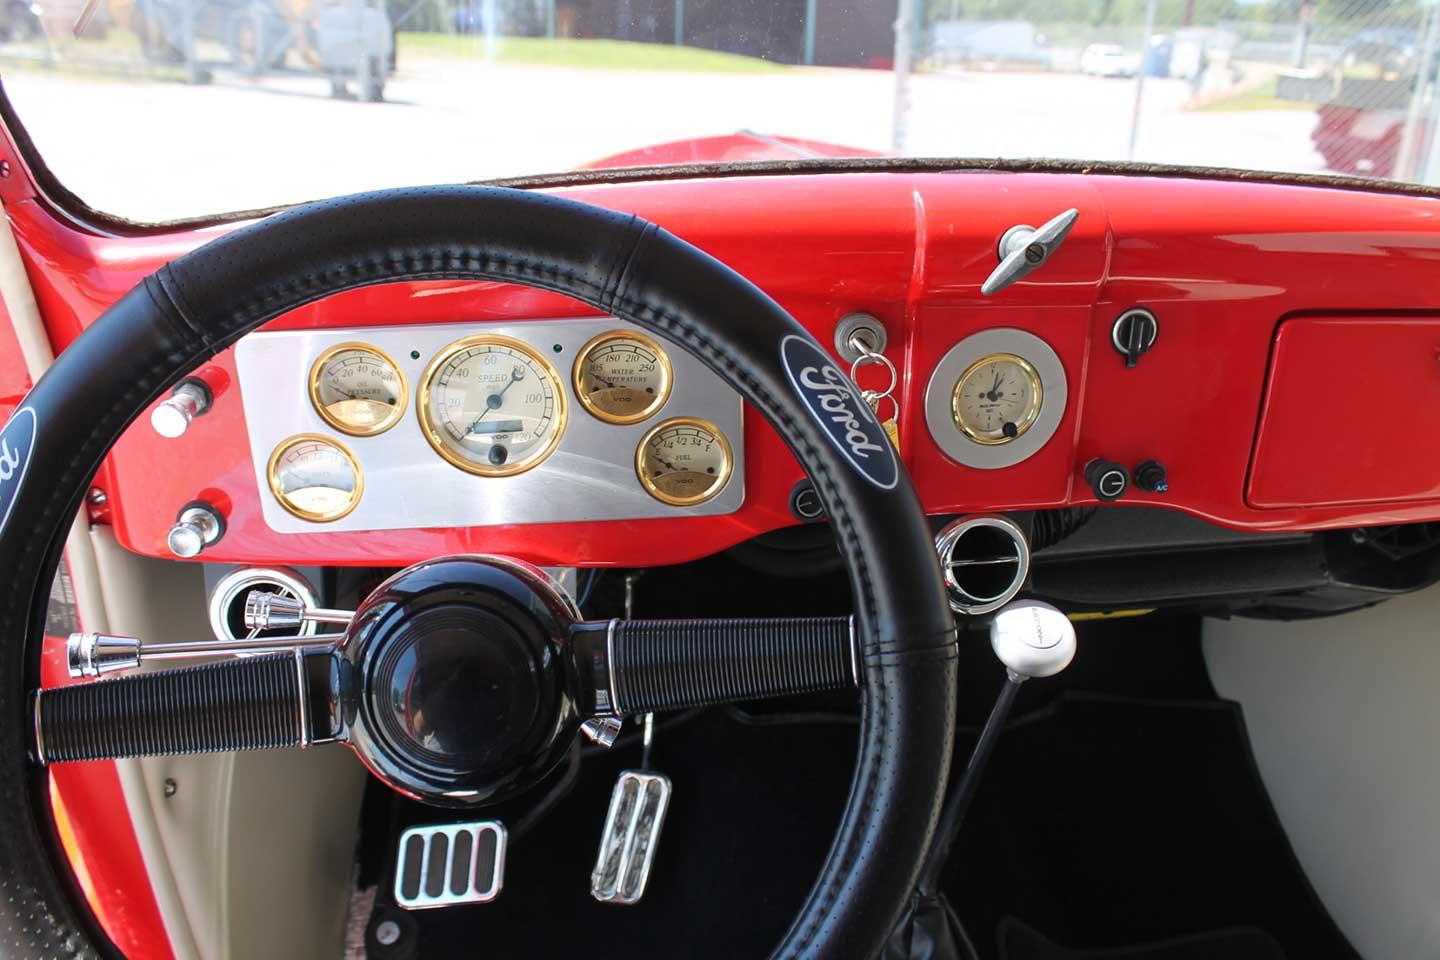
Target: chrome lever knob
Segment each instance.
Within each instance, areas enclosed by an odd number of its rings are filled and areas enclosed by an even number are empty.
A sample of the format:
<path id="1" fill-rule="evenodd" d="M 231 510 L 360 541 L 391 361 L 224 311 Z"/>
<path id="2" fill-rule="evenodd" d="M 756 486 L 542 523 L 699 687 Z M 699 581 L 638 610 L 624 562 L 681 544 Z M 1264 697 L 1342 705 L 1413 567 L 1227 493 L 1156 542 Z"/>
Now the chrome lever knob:
<path id="1" fill-rule="evenodd" d="M 201 380 L 190 378 L 181 382 L 175 389 L 170 397 L 155 407 L 151 414 L 151 424 L 156 433 L 167 439 L 175 439 L 183 435 L 194 418 L 208 412 L 213 399 L 209 389 Z"/>
<path id="2" fill-rule="evenodd" d="M 1060 246 L 1077 221 L 1080 212 L 1072 208 L 1056 216 L 1037 229 L 1025 224 L 1012 226 L 1001 237 L 998 248 L 1000 262 L 981 287 L 981 294 L 991 296 L 1009 287 L 1043 265 Z"/>
<path id="3" fill-rule="evenodd" d="M 70 678 L 95 678 L 104 674 L 138 667 L 141 661 L 141 643 L 137 638 L 93 633 L 71 633 L 67 642 L 67 667 Z"/>
<path id="4" fill-rule="evenodd" d="M 248 630 L 298 629 L 307 623 L 348 624 L 354 617 L 353 611 L 308 607 L 304 601 L 297 597 L 257 590 L 252 592 L 246 597 L 243 614 L 244 627 Z"/>

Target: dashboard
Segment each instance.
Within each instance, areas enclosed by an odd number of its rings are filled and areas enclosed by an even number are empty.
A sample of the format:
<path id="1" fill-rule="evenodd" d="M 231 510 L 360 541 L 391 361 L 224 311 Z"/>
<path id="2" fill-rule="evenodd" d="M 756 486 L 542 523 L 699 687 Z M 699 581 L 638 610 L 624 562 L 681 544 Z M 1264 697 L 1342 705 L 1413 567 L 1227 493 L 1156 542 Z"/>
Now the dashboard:
<path id="1" fill-rule="evenodd" d="M 1440 201 L 1414 197 L 1227 181 L 973 172 L 794 175 L 600 185 L 560 190 L 572 198 L 641 214 L 720 258 L 775 298 L 839 359 L 846 349 L 841 327 L 858 316 L 881 328 L 896 382 L 881 411 L 930 515 L 1043 510 L 1108 503 L 1175 510 L 1236 531 L 1295 531 L 1440 519 L 1440 455 L 1414 440 L 1440 427 L 1440 288 L 1432 281 L 1440 250 Z M 798 464 L 772 427 L 689 353 L 558 295 L 504 284 L 437 280 L 358 289 L 299 308 L 225 350 L 197 371 L 206 407 L 172 438 L 139 420 L 98 473 L 89 508 L 132 551 L 169 558 L 168 534 L 188 505 L 208 504 L 224 526 L 202 559 L 231 562 L 396 566 L 443 554 L 494 551 L 549 565 L 635 566 L 680 563 L 816 517 Z M 58 228 L 33 202 L 8 207 L 54 342 L 62 348 L 144 275 L 228 227 L 111 238 Z M 1075 227 L 1039 269 L 991 297 L 981 292 L 1006 231 L 1075 209 Z M 1352 382 L 1380 384 L 1411 416 L 1383 416 L 1376 399 L 1336 389 L 1338 369 Z M 890 374 L 878 362 L 856 368 L 861 388 L 883 392 Z"/>

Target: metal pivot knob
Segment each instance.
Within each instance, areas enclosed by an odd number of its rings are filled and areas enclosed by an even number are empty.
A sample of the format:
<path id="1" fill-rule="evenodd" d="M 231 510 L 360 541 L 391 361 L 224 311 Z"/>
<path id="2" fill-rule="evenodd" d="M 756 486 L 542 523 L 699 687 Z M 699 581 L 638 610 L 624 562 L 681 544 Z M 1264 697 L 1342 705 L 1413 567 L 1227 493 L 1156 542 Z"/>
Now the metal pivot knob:
<path id="1" fill-rule="evenodd" d="M 141 661 L 141 643 L 137 638 L 93 633 L 74 633 L 69 636 L 67 643 L 67 666 L 69 675 L 73 678 L 87 677 L 94 678 L 108 673 L 131 669 L 139 666 Z"/>
<path id="2" fill-rule="evenodd" d="M 1014 681 L 1053 676 L 1069 665 L 1076 651 L 1076 635 L 1073 625 L 1065 614 L 1051 605 L 1036 600 L 1021 600 L 1009 604 L 994 615 L 990 631 L 992 647 L 996 655 L 1005 665 Z"/>
<path id="3" fill-rule="evenodd" d="M 244 603 L 243 622 L 247 630 L 299 629 L 306 623 L 348 624 L 354 617 L 353 611 L 309 607 L 302 599 L 281 594 L 255 590 L 247 595 Z"/>
<path id="4" fill-rule="evenodd" d="M 207 385 L 199 379 L 188 378 L 176 386 L 170 397 L 155 407 L 151 414 L 151 425 L 160 436 L 174 440 L 184 434 L 193 419 L 206 413 L 212 404 L 213 396 Z"/>
<path id="5" fill-rule="evenodd" d="M 204 550 L 218 541 L 224 533 L 224 520 L 212 505 L 196 501 L 183 508 L 167 536 L 167 543 L 173 555 L 186 559 L 194 558 Z"/>
<path id="6" fill-rule="evenodd" d="M 1011 226 L 1001 237 L 998 248 L 1000 262 L 981 287 L 981 294 L 991 296 L 1009 287 L 1043 265 L 1060 246 L 1078 219 L 1078 210 L 1072 208 L 1056 216 L 1037 229 L 1025 224 Z"/>

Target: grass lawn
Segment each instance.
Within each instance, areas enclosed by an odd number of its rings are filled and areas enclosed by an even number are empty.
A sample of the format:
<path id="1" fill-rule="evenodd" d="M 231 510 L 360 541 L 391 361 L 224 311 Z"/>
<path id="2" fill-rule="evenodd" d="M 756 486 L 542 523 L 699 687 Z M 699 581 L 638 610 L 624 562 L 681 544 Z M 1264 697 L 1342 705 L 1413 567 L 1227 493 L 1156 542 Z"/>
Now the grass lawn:
<path id="1" fill-rule="evenodd" d="M 1318 105 L 1309 102 L 1277 98 L 1276 93 L 1276 80 L 1272 79 L 1260 86 L 1212 101 L 1196 108 L 1197 111 L 1220 112 L 1284 110 L 1291 111 L 1315 111 Z"/>
<path id="2" fill-rule="evenodd" d="M 762 59 L 689 47 L 599 39 L 562 39 L 519 37 L 499 37 L 496 42 L 496 62 L 504 63 L 592 69 L 737 73 L 762 73 L 784 71 L 787 66 Z M 487 44 L 483 36 L 429 33 L 400 33 L 398 59 L 402 64 L 409 59 L 444 58 L 484 59 Z"/>

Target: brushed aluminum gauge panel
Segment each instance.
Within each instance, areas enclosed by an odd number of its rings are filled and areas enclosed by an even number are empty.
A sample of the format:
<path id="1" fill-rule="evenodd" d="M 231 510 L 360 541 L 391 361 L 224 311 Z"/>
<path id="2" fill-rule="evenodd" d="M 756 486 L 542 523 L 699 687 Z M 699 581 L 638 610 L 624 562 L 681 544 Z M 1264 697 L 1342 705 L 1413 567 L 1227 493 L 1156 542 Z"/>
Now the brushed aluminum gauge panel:
<path id="1" fill-rule="evenodd" d="M 654 418 L 693 416 L 709 420 L 725 434 L 734 452 L 734 470 L 726 487 L 710 501 L 691 507 L 669 506 L 654 499 L 640 486 L 634 468 L 635 448 L 655 419 L 632 425 L 611 425 L 588 416 L 572 416 L 553 455 L 530 471 L 510 477 L 480 477 L 463 472 L 439 457 L 424 439 L 411 396 L 406 415 L 390 431 L 371 437 L 344 437 L 323 421 L 306 397 L 311 364 L 323 351 L 343 342 L 369 343 L 392 357 L 413 390 L 418 389 L 426 365 L 441 349 L 465 336 L 480 333 L 505 335 L 529 343 L 559 369 L 564 389 L 571 390 L 568 373 L 582 347 L 601 332 L 641 329 L 616 319 L 599 317 L 501 323 L 477 323 L 263 332 L 248 335 L 236 345 L 237 374 L 266 525 L 280 533 L 356 531 L 732 514 L 744 500 L 744 451 L 741 398 L 683 347 L 666 344 L 675 371 L 672 393 Z M 265 469 L 274 448 L 288 437 L 306 432 L 342 440 L 363 470 L 367 486 L 355 510 L 340 519 L 319 525 L 290 515 L 269 495 Z"/>
<path id="2" fill-rule="evenodd" d="M 1063 366 L 1055 351 L 1044 341 L 1029 332 L 1011 328 L 994 328 L 978 332 L 960 341 L 942 357 L 932 374 L 925 393 L 925 416 L 928 429 L 938 446 L 952 459 L 964 465 L 982 469 L 998 469 L 1018 464 L 1039 451 L 1057 430 L 1068 401 L 1067 382 Z M 957 381 L 973 363 L 991 354 L 1011 354 L 1022 358 L 1034 368 L 1041 381 L 1043 401 L 1041 409 L 1029 429 L 1009 443 L 987 445 L 973 441 L 957 426 L 952 414 L 952 398 Z"/>

